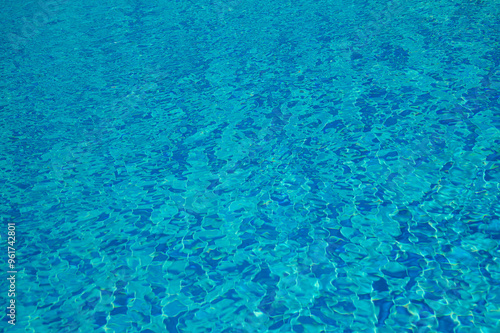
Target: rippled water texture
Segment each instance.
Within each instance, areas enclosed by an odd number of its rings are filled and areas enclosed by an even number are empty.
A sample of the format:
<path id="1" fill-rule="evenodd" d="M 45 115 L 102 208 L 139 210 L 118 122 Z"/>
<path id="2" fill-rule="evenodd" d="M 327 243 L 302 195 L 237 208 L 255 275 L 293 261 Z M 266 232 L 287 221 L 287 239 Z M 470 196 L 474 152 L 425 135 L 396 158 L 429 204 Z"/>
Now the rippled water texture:
<path id="1" fill-rule="evenodd" d="M 1 140 L 0 161 L 2 240 L 9 222 L 17 224 L 17 325 L 8 325 L 5 311 L 0 312 L 2 332 L 142 332 L 231 333 L 300 332 L 500 332 L 500 191 L 500 5 L 498 1 L 383 1 L 125 0 L 44 0 L 10 2 L 1 10 Z M 7 306 L 7 281 L 3 277 L 0 306 Z M 7 255 L 2 255 L 2 271 L 7 275 Z"/>

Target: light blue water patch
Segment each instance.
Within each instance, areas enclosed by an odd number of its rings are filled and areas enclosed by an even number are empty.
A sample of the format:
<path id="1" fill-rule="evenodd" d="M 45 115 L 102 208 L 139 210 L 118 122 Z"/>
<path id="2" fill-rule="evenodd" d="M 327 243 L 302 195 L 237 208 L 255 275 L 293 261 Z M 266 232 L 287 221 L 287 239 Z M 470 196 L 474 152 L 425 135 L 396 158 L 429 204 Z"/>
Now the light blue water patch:
<path id="1" fill-rule="evenodd" d="M 45 1 L 9 3 L 2 13 L 2 73 L 0 104 L 2 125 L 0 166 L 2 238 L 7 236 L 7 223 L 16 223 L 16 326 L 9 324 L 6 310 L 1 312 L 1 332 L 247 332 L 500 332 L 499 240 L 500 114 L 500 6 L 493 1 L 310 1 L 98 1 Z M 10 302 L 5 276 L 0 297 L 2 307 Z"/>

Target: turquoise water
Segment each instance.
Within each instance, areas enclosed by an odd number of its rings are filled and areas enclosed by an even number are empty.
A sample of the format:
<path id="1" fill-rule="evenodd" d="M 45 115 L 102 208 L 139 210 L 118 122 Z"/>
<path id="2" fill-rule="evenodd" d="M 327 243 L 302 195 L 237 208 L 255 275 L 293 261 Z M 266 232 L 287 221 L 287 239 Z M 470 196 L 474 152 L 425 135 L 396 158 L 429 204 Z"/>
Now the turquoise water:
<path id="1" fill-rule="evenodd" d="M 1 332 L 243 332 L 500 332 L 500 206 L 499 202 L 500 154 L 500 7 L 499 1 L 374 1 L 132 0 L 10 2 L 2 9 L 1 152 L 0 160 L 2 239 L 7 239 L 7 223 L 16 223 L 17 325 L 7 324 L 6 310 L 1 312 Z M 2 255 L 1 307 L 7 306 L 7 255 Z"/>

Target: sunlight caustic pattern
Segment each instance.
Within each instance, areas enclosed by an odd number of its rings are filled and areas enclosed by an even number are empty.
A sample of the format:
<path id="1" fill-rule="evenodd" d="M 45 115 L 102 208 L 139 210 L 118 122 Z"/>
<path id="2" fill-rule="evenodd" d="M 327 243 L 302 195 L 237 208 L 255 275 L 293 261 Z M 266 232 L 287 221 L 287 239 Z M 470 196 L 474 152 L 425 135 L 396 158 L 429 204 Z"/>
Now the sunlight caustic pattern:
<path id="1" fill-rule="evenodd" d="M 20 5 L 5 10 L 2 66 L 6 73 L 0 101 L 3 149 L 0 161 L 2 222 L 16 221 L 18 228 L 18 328 L 30 332 L 224 332 L 258 333 L 265 332 L 499 332 L 500 289 L 499 216 L 500 99 L 499 5 L 488 1 L 305 1 L 170 1 L 112 0 L 83 2 L 55 1 Z M 24 22 L 41 22 L 33 33 L 23 36 Z M 36 13 L 50 8 L 49 20 Z M 3 311 L 1 324 L 10 329 Z"/>

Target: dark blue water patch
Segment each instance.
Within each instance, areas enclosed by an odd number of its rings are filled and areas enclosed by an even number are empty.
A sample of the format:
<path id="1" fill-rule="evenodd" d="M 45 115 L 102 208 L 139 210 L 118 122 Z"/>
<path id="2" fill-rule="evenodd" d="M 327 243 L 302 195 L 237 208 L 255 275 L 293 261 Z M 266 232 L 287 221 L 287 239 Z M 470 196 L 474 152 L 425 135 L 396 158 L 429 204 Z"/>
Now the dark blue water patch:
<path id="1" fill-rule="evenodd" d="M 60 255 L 62 259 L 63 259 L 68 262 L 70 266 L 75 266 L 76 268 L 83 259 L 75 254 L 71 253 L 61 253 Z"/>
<path id="2" fill-rule="evenodd" d="M 476 303 L 476 305 L 472 311 L 477 314 L 478 314 L 478 317 L 481 316 L 482 312 L 483 314 L 485 310 L 485 305 L 487 304 L 486 300 L 482 299 Z"/>
<path id="3" fill-rule="evenodd" d="M 443 299 L 443 292 L 436 291 L 432 292 L 430 291 L 426 291 L 424 297 L 427 300 L 438 301 L 442 299 Z M 436 289 L 440 287 L 435 283 L 430 285 L 434 285 L 434 289 Z"/>
<path id="4" fill-rule="evenodd" d="M 375 291 L 380 292 L 389 291 L 389 287 L 386 280 L 383 277 L 372 283 L 372 287 Z"/>
<path id="5" fill-rule="evenodd" d="M 219 196 L 223 196 L 232 191 L 232 189 L 228 189 L 230 188 L 226 189 L 217 189 L 213 191 L 214 194 Z"/>
<path id="6" fill-rule="evenodd" d="M 62 313 L 65 305 L 65 302 L 63 301 L 59 301 L 51 306 L 50 309 L 54 311 L 57 311 L 57 313 Z M 102 295 L 107 296 L 111 296 L 111 292 L 107 291 L 103 293 L 102 294 Z M 53 322 L 57 322 L 58 320 L 59 319 L 55 319 L 51 321 Z M 73 295 L 71 296 L 75 296 L 77 295 Z"/>
<path id="7" fill-rule="evenodd" d="M 202 261 L 213 269 L 217 268 L 222 259 L 225 255 L 224 255 L 220 252 L 217 250 L 212 250 L 207 254 L 202 257 Z"/>
<path id="8" fill-rule="evenodd" d="M 486 170 L 484 173 L 484 180 L 490 182 L 494 182 L 499 183 L 500 181 L 500 165 L 494 165 L 492 169 Z"/>
<path id="9" fill-rule="evenodd" d="M 407 224 L 405 228 L 405 226 L 401 226 L 400 230 L 401 234 L 394 238 L 398 241 L 398 242 L 408 244 L 412 244 L 413 242 L 409 238 L 413 236 L 409 231 Z"/>
<path id="10" fill-rule="evenodd" d="M 340 230 L 340 228 L 327 228 L 330 236 L 327 240 L 328 244 L 336 248 L 338 244 L 338 246 L 342 246 L 348 243 L 349 242 L 342 234 Z"/>
<path id="11" fill-rule="evenodd" d="M 393 116 L 394 117 L 392 117 L 386 118 L 388 119 L 384 122 L 384 126 L 389 127 L 393 126 L 397 124 L 398 118 Z"/>
<path id="12" fill-rule="evenodd" d="M 82 305 L 82 310 L 90 310 L 95 309 L 95 308 L 100 302 L 100 298 L 98 297 L 92 297 L 94 298 L 90 298 L 86 300 L 85 301 L 83 307 Z"/>
<path id="13" fill-rule="evenodd" d="M 261 311 L 271 317 L 281 317 L 285 315 L 289 310 L 282 302 L 275 302 L 276 296 L 276 288 L 272 287 L 272 288 L 268 287 L 266 290 L 266 295 L 262 299 L 258 307 Z"/>
<path id="14" fill-rule="evenodd" d="M 94 324 L 99 328 L 107 324 L 107 313 L 105 312 L 95 312 L 93 316 L 94 320 Z"/>
<path id="15" fill-rule="evenodd" d="M 336 280 L 335 278 L 331 283 L 336 289 L 335 293 L 336 297 L 340 297 L 342 299 L 349 299 L 353 297 L 355 297 L 356 293 L 350 289 L 348 288 L 350 284 L 345 277 L 346 276 L 342 276 L 342 273 L 339 273 Z M 347 266 L 349 265 L 342 261 L 335 261 L 334 259 L 337 269 L 342 269 L 345 267 L 349 267 Z"/>
<path id="16" fill-rule="evenodd" d="M 218 186 L 218 185 L 222 184 L 219 179 L 211 179 L 213 180 L 208 180 L 210 184 L 206 189 L 207 190 L 212 190 Z"/>
<path id="17" fill-rule="evenodd" d="M 443 167 L 438 171 L 444 173 L 448 173 L 451 168 L 452 170 L 452 168 L 454 164 L 454 162 L 453 161 L 449 161 L 451 162 L 447 162 L 444 166 L 443 164 Z"/>
<path id="18" fill-rule="evenodd" d="M 409 55 L 408 51 L 399 46 L 388 43 L 385 43 L 381 45 L 382 52 L 380 55 L 376 55 L 376 59 L 383 62 L 386 62 L 395 68 L 400 69 L 404 68 L 407 64 L 409 59 Z"/>
<path id="19" fill-rule="evenodd" d="M 363 59 L 363 55 L 361 53 L 353 52 L 351 55 L 351 61 L 360 60 L 358 59 Z"/>
<path id="20" fill-rule="evenodd" d="M 154 256 L 153 262 L 154 261 L 159 262 L 163 262 L 168 261 L 168 257 L 169 258 L 166 254 L 162 253 L 156 253 Z"/>
<path id="21" fill-rule="evenodd" d="M 253 239 L 247 239 L 243 240 L 241 244 L 238 247 L 238 249 L 243 249 L 249 247 L 253 247 L 251 246 L 257 243 L 258 243 L 255 239 L 251 238 Z"/>
<path id="22" fill-rule="evenodd" d="M 262 268 L 254 277 L 251 282 L 255 282 L 264 285 L 268 286 L 272 286 L 277 284 L 279 280 L 279 278 L 275 276 L 271 276 L 271 272 L 269 268 Z"/>
<path id="23" fill-rule="evenodd" d="M 428 223 L 417 223 L 412 229 L 412 231 L 414 231 L 416 236 L 421 235 L 419 236 L 423 239 L 430 237 L 436 233 L 436 230 Z"/>
<path id="24" fill-rule="evenodd" d="M 49 304 L 44 305 L 42 306 L 37 307 L 41 309 L 42 309 L 50 307 L 52 307 L 54 310 L 61 307 L 63 302 L 60 301 L 55 303 Z M 37 303 L 33 304 L 36 305 L 36 304 Z"/>
<path id="25" fill-rule="evenodd" d="M 377 110 L 376 107 L 362 103 L 357 102 L 356 105 L 357 106 L 360 108 L 359 110 L 362 116 L 363 121 L 365 124 L 369 123 L 371 118 L 376 114 Z"/>
<path id="26" fill-rule="evenodd" d="M 391 272 L 383 269 L 381 270 L 383 274 L 391 278 L 399 279 L 403 279 L 407 277 L 408 275 L 408 273 L 404 270 L 393 272 Z M 375 287 L 374 288 L 375 290 Z"/>
<path id="27" fill-rule="evenodd" d="M 399 156 L 398 152 L 396 151 L 389 151 L 388 153 L 382 156 L 379 157 L 382 159 L 388 161 L 393 161 L 398 160 Z"/>
<path id="28" fill-rule="evenodd" d="M 108 219 L 110 215 L 106 213 L 101 213 L 98 217 L 96 221 L 96 222 L 103 221 Z"/>
<path id="29" fill-rule="evenodd" d="M 211 302 L 211 305 L 215 305 L 218 303 L 227 299 L 234 301 L 234 303 L 236 303 L 242 301 L 242 299 L 239 295 L 234 289 L 230 289 L 223 295 L 221 295 Z"/>
<path id="30" fill-rule="evenodd" d="M 376 199 L 371 200 L 373 201 L 360 200 L 356 202 L 356 205 L 359 211 L 363 213 L 367 213 L 372 211 L 376 209 L 379 205 L 376 201 Z M 367 198 L 367 196 L 364 197 Z"/>
<path id="31" fill-rule="evenodd" d="M 448 298 L 448 299 L 456 301 L 458 301 L 462 300 L 462 297 L 460 293 L 461 289 L 449 289 L 451 290 L 447 290 L 446 293 L 445 293 Z"/>
<path id="32" fill-rule="evenodd" d="M 336 119 L 338 120 L 335 120 L 326 124 L 323 128 L 323 134 L 333 131 L 337 132 L 346 126 L 342 120 Z M 334 130 L 329 130 L 332 129 Z"/>
<path id="33" fill-rule="evenodd" d="M 264 224 L 265 225 L 260 226 L 257 231 L 261 236 L 267 239 L 277 239 L 278 235 L 279 237 L 279 232 L 273 226 Z"/>
<path id="34" fill-rule="evenodd" d="M 432 244 L 436 244 L 440 242 L 434 237 L 430 236 L 427 235 L 429 234 L 417 232 L 413 230 L 413 236 L 417 237 L 418 239 L 419 244 L 425 244 L 429 245 Z"/>
<path id="35" fill-rule="evenodd" d="M 126 307 L 115 307 L 111 310 L 110 314 L 111 316 L 120 315 L 126 315 L 128 310 L 128 308 Z"/>
<path id="36" fill-rule="evenodd" d="M 196 301 L 203 302 L 205 297 L 206 297 L 207 293 L 201 286 L 197 286 L 196 283 L 196 279 L 193 283 L 182 288 L 181 291 L 182 294 L 191 296 L 194 299 L 196 299 Z"/>
<path id="37" fill-rule="evenodd" d="M 178 127 L 177 131 L 182 134 L 183 139 L 187 138 L 195 134 L 198 130 L 199 126 L 193 125 L 191 124 L 187 121 L 182 121 L 177 125 Z"/>
<path id="38" fill-rule="evenodd" d="M 416 271 L 421 271 L 423 266 L 427 263 L 426 262 L 424 257 L 418 254 L 411 252 L 407 251 L 402 253 L 404 254 L 399 258 L 398 257 L 397 262 L 403 265 L 409 269 L 410 268 L 418 270 Z M 411 272 L 409 276 L 412 276 Z"/>
<path id="39" fill-rule="evenodd" d="M 151 299 L 149 301 L 145 298 L 148 302 L 152 302 L 151 305 L 151 315 L 153 316 L 157 316 L 162 315 L 162 307 L 160 304 L 159 305 L 157 299 L 155 298 L 153 302 L 153 299 Z"/>
<path id="40" fill-rule="evenodd" d="M 414 299 L 410 302 L 419 306 L 419 314 L 423 317 L 427 317 L 430 315 L 434 315 L 435 313 L 433 309 L 424 301 L 426 300 L 414 300 Z"/>
<path id="41" fill-rule="evenodd" d="M 277 330 L 283 327 L 285 324 L 290 322 L 289 318 L 288 320 L 279 319 L 279 320 L 274 319 L 275 323 L 269 326 L 269 330 Z"/>
<path id="42" fill-rule="evenodd" d="M 187 313 L 187 311 L 183 311 L 185 312 L 180 312 L 180 313 L 173 317 L 168 317 L 162 321 L 165 326 L 166 332 L 171 333 L 178 333 L 179 331 L 177 327 L 179 320 L 183 315 Z"/>
<path id="43" fill-rule="evenodd" d="M 494 152 L 492 153 L 487 155 L 486 157 L 486 161 L 491 161 L 500 162 L 500 152 Z M 500 146 L 500 140 L 494 140 L 494 142 L 492 142 L 498 146 Z M 500 165 L 496 165 L 497 167 Z"/>
<path id="44" fill-rule="evenodd" d="M 92 274 L 96 272 L 94 265 L 91 264 L 89 259 L 84 259 L 79 263 L 78 268 L 78 272 L 82 274 L 92 276 Z"/>
<path id="45" fill-rule="evenodd" d="M 342 302 L 339 302 L 333 307 L 337 308 L 337 307 L 341 308 L 344 312 L 352 313 L 355 312 L 356 308 L 356 307 L 353 302 L 349 301 L 340 301 Z"/>
<path id="46" fill-rule="evenodd" d="M 158 297 L 164 297 L 166 294 L 166 288 L 162 286 L 156 285 L 151 285 L 151 288 L 154 294 Z M 124 305 L 126 304 L 121 304 Z"/>
<path id="47" fill-rule="evenodd" d="M 191 226 L 192 228 L 196 228 L 201 226 L 203 222 L 204 216 L 207 214 L 203 213 L 199 213 L 193 210 L 186 208 L 184 209 L 187 214 L 193 218 L 190 219 L 194 219 L 195 223 L 192 223 Z M 190 237 L 192 237 L 192 235 L 187 236 Z M 189 249 L 192 247 L 188 246 Z M 179 209 L 180 211 L 182 210 L 180 209 Z"/>
<path id="48" fill-rule="evenodd" d="M 353 225 L 351 220 L 349 219 L 343 219 L 345 220 L 341 220 L 340 223 L 342 226 L 347 227 L 352 227 Z"/>
<path id="49" fill-rule="evenodd" d="M 180 247 L 176 247 L 172 248 L 169 248 L 167 256 L 169 261 L 181 260 L 184 258 L 188 258 L 189 254 L 182 251 Z"/>
<path id="50" fill-rule="evenodd" d="M 150 209 L 134 209 L 132 212 L 133 215 L 137 215 L 141 217 L 141 221 L 143 217 L 144 218 L 147 220 L 149 220 L 151 217 L 152 211 L 154 210 Z"/>
<path id="51" fill-rule="evenodd" d="M 439 332 L 454 332 L 456 327 L 457 327 L 457 323 L 449 316 L 437 316 L 437 319 L 439 324 L 437 330 Z"/>
<path id="52" fill-rule="evenodd" d="M 496 67 L 500 66 L 500 51 L 496 48 L 489 50 L 486 52 L 484 54 L 482 58 L 493 62 L 495 67 Z"/>
<path id="53" fill-rule="evenodd" d="M 458 319 L 460 323 L 460 325 L 462 325 L 466 327 L 470 327 L 474 326 L 474 317 L 471 315 L 467 315 L 469 316 L 457 316 Z"/>
<path id="54" fill-rule="evenodd" d="M 303 333 L 305 332 L 305 328 L 303 326 L 299 325 L 293 325 L 292 328 L 292 332 L 297 333 Z"/>
<path id="55" fill-rule="evenodd" d="M 401 306 L 396 306 L 396 313 L 399 315 L 407 316 L 409 317 L 413 315 L 408 311 L 409 310 L 405 307 Z"/>
<path id="56" fill-rule="evenodd" d="M 285 193 L 284 193 L 275 192 L 271 194 L 271 199 L 276 202 L 281 206 L 288 206 L 292 204 L 287 194 Z"/>
<path id="57" fill-rule="evenodd" d="M 442 274 L 443 278 L 448 279 L 454 279 L 461 278 L 459 277 L 463 274 L 458 270 L 444 270 L 443 268 L 443 272 Z"/>
<path id="58" fill-rule="evenodd" d="M 453 269 L 451 264 L 447 258 L 443 255 L 439 254 L 436 254 L 434 258 L 440 265 L 441 268 L 445 270 L 449 270 Z"/>
<path id="59" fill-rule="evenodd" d="M 421 106 L 426 105 L 435 100 L 435 96 L 434 98 L 430 93 L 426 93 L 424 94 L 419 94 L 418 96 L 412 104 L 412 106 Z"/>
<path id="60" fill-rule="evenodd" d="M 377 300 L 373 301 L 374 305 L 378 308 L 377 323 L 377 327 L 381 327 L 385 324 L 385 320 L 389 317 L 392 306 L 393 307 L 394 303 L 385 299 L 380 299 L 382 300 Z"/>

